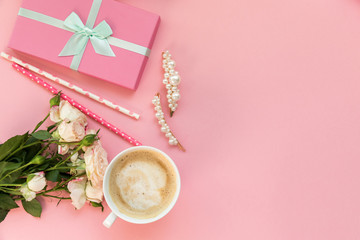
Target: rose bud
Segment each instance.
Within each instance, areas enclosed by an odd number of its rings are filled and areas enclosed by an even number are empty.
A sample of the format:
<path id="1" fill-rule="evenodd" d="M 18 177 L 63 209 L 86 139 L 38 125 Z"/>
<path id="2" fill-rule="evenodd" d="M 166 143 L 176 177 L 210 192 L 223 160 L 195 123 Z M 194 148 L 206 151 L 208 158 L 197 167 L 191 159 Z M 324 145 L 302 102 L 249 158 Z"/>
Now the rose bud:
<path id="1" fill-rule="evenodd" d="M 82 145 L 85 146 L 91 146 L 94 142 L 94 141 L 98 140 L 97 135 L 98 134 L 89 134 L 85 136 L 81 142 Z"/>
<path id="2" fill-rule="evenodd" d="M 45 157 L 40 155 L 36 155 L 31 161 L 30 163 L 33 164 L 39 165 L 45 162 L 46 158 Z"/>
<path id="3" fill-rule="evenodd" d="M 57 106 L 59 106 L 60 102 L 60 94 L 55 95 L 53 98 L 50 99 L 50 107 Z"/>
<path id="4" fill-rule="evenodd" d="M 46 180 L 44 174 L 44 172 L 39 172 L 37 173 L 36 173 L 29 175 L 27 181 L 27 185 L 29 189 L 35 192 L 38 192 L 42 190 L 46 185 Z"/>

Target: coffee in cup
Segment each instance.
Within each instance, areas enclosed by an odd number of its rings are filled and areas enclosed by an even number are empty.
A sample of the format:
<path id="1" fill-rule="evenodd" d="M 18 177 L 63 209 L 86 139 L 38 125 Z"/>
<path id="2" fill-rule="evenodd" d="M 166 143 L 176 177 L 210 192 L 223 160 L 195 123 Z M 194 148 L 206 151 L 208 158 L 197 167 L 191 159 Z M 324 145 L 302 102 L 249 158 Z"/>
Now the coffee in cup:
<path id="1" fill-rule="evenodd" d="M 179 194 L 180 188 L 180 177 L 177 169 L 171 158 L 161 151 L 151 147 L 142 146 L 130 148 L 124 151 L 114 158 L 106 171 L 104 181 L 104 192 L 106 201 L 113 212 L 109 216 L 104 222 L 105 226 L 109 227 L 117 216 L 127 221 L 135 223 L 146 223 L 155 221 L 167 214 L 174 205 Z"/>
<path id="2" fill-rule="evenodd" d="M 145 149 L 131 152 L 119 157 L 110 174 L 109 191 L 111 198 L 121 213 L 134 218 L 144 219 L 151 218 L 156 216 L 169 206 L 175 194 L 177 188 L 176 179 L 176 175 L 173 168 L 166 158 L 161 154 L 152 150 Z"/>

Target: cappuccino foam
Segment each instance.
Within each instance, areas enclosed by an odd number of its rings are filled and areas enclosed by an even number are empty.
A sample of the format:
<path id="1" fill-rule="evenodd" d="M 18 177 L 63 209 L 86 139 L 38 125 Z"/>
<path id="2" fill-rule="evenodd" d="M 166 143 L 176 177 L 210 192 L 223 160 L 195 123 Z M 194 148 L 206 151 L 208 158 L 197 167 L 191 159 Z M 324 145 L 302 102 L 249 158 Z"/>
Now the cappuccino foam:
<path id="1" fill-rule="evenodd" d="M 176 176 L 173 167 L 163 155 L 157 152 L 149 150 L 136 150 L 125 155 L 120 158 L 112 170 L 110 176 L 110 180 L 109 191 L 113 201 L 117 206 L 119 211 L 131 217 L 138 218 L 149 218 L 154 217 L 161 213 L 171 202 L 176 190 Z"/>

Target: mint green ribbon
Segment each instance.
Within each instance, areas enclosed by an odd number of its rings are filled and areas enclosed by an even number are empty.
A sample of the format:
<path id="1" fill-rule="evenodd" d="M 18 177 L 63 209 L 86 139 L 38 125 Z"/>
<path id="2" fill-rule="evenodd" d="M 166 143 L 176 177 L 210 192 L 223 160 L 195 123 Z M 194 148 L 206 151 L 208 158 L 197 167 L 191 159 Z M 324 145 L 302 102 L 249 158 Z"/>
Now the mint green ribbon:
<path id="1" fill-rule="evenodd" d="M 143 46 L 120 39 L 112 37 L 112 32 L 111 27 L 107 24 L 105 20 L 101 21 L 94 29 L 94 25 L 102 0 L 94 0 L 92 4 L 86 24 L 84 25 L 79 16 L 73 12 L 67 17 L 65 21 L 60 20 L 47 15 L 23 8 L 20 8 L 18 15 L 24 17 L 66 30 L 74 33 L 67 42 L 59 55 L 60 56 L 74 56 L 70 68 L 76 70 L 78 69 L 80 63 L 88 42 L 90 40 L 93 47 L 96 53 L 106 56 L 116 56 L 110 46 L 111 45 L 149 57 L 150 53 L 150 49 Z"/>
<path id="2" fill-rule="evenodd" d="M 66 19 L 64 22 L 64 25 L 74 31 L 74 33 L 68 41 L 63 49 L 59 55 L 60 56 L 69 56 L 76 55 L 80 54 L 87 44 L 89 39 L 96 53 L 106 56 L 115 56 L 115 55 L 110 46 L 107 39 L 113 33 L 110 27 L 105 20 L 98 24 L 95 28 L 91 29 L 83 24 L 79 16 L 73 11 Z"/>

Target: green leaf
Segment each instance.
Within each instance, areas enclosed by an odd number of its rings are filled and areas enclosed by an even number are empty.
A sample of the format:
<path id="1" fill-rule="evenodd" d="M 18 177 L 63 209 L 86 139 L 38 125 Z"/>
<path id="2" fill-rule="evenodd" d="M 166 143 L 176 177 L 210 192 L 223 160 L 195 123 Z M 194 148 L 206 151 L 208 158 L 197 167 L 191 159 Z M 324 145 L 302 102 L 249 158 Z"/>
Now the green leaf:
<path id="1" fill-rule="evenodd" d="M 48 133 L 49 132 L 53 129 L 59 124 L 57 123 L 56 123 L 52 125 L 48 127 L 47 128 Z"/>
<path id="2" fill-rule="evenodd" d="M 27 148 L 26 149 L 27 155 L 26 153 L 25 162 L 28 162 L 32 160 L 35 155 L 40 151 L 42 147 L 41 143 L 34 145 Z"/>
<path id="3" fill-rule="evenodd" d="M 0 162 L 0 179 L 8 173 L 18 168 L 22 165 L 22 163 L 6 162 Z M 15 172 L 11 174 L 3 180 L 2 179 L 1 183 L 11 183 L 15 181 L 20 175 L 22 171 L 15 171 Z"/>
<path id="4" fill-rule="evenodd" d="M 30 136 L 25 143 L 25 145 L 28 145 L 38 141 L 39 140 L 34 137 L 30 135 Z"/>
<path id="5" fill-rule="evenodd" d="M 35 217 L 39 217 L 41 216 L 42 208 L 40 202 L 36 199 L 34 199 L 31 201 L 22 200 L 22 204 L 26 212 L 27 212 L 33 216 Z"/>
<path id="6" fill-rule="evenodd" d="M 0 184 L 12 183 L 18 179 L 21 175 L 22 174 L 22 170 L 21 169 L 18 171 L 16 171 L 12 173 L 4 179 L 1 182 L 0 180 Z"/>
<path id="7" fill-rule="evenodd" d="M 43 171 L 49 167 L 49 163 L 44 163 L 46 164 L 43 164 L 39 166 L 38 165 L 38 169 L 37 167 L 38 171 Z"/>
<path id="8" fill-rule="evenodd" d="M 45 140 L 51 138 L 51 134 L 48 131 L 44 130 L 40 130 L 36 132 L 31 134 L 34 138 L 41 140 Z"/>
<path id="9" fill-rule="evenodd" d="M 6 210 L 8 210 L 19 207 L 15 202 L 10 196 L 11 195 L 1 193 L 0 196 L 0 208 Z"/>
<path id="10" fill-rule="evenodd" d="M 9 139 L 4 143 L 0 146 L 0 161 L 1 161 L 14 151 L 27 139 L 28 135 L 28 133 L 27 133 L 23 135 L 17 135 Z"/>
<path id="11" fill-rule="evenodd" d="M 7 172 L 11 170 L 14 170 L 20 167 L 21 165 L 21 163 L 17 163 L 4 161 L 5 162 L 0 162 L 0 178 L 3 175 Z"/>
<path id="12" fill-rule="evenodd" d="M 8 161 L 21 163 L 25 162 L 26 154 L 26 150 L 21 150 L 19 151 L 9 158 L 6 160 Z"/>
<path id="13" fill-rule="evenodd" d="M 53 182 L 57 182 L 61 180 L 60 179 L 59 170 L 54 170 L 47 172 L 45 175 L 46 179 Z"/>
<path id="14" fill-rule="evenodd" d="M 71 178 L 72 176 L 72 175 L 64 173 L 60 173 L 60 177 L 63 179 L 67 180 Z M 63 171 L 67 171 L 69 170 L 65 170 Z"/>
<path id="15" fill-rule="evenodd" d="M 50 115 L 50 113 L 48 113 L 46 117 L 41 121 L 37 124 L 35 128 L 32 132 L 33 133 L 45 122 Z"/>
<path id="16" fill-rule="evenodd" d="M 104 210 L 104 208 L 101 202 L 100 203 L 92 202 L 91 203 L 93 207 L 101 207 L 102 213 Z"/>
<path id="17" fill-rule="evenodd" d="M 5 219 L 7 215 L 10 210 L 1 209 L 0 207 L 0 223 Z"/>

